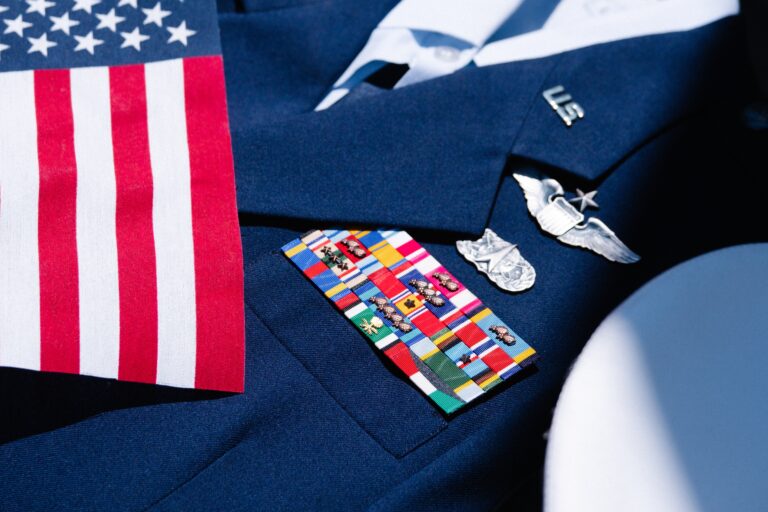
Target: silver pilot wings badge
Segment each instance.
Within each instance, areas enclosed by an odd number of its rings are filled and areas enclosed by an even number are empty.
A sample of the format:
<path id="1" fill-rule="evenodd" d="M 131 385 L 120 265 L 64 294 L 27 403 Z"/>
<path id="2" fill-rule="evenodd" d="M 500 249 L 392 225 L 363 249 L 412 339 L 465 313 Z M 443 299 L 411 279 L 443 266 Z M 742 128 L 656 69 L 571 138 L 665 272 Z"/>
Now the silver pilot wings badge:
<path id="1" fill-rule="evenodd" d="M 542 230 L 554 236 L 562 243 L 591 250 L 611 261 L 628 264 L 638 262 L 641 258 L 626 246 L 608 226 L 596 217 L 586 218 L 582 212 L 586 206 L 597 206 L 593 199 L 596 192 L 584 193 L 579 190 L 579 197 L 569 200 L 565 200 L 565 191 L 558 181 L 548 178 L 541 180 L 520 174 L 513 174 L 523 190 L 530 214 L 535 218 Z M 571 202 L 580 202 L 580 210 L 573 206 Z"/>

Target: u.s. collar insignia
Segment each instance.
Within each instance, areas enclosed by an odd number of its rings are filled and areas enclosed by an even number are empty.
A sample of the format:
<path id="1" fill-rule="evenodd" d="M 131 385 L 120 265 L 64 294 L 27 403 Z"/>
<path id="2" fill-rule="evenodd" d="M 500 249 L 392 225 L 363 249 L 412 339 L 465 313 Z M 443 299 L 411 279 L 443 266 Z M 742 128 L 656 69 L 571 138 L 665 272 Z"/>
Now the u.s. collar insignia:
<path id="1" fill-rule="evenodd" d="M 574 101 L 570 94 L 569 95 L 561 84 L 543 91 L 542 95 L 547 102 L 558 115 L 564 123 L 569 128 L 577 121 L 584 118 L 584 111 L 580 105 Z"/>
<path id="2" fill-rule="evenodd" d="M 514 174 L 524 193 L 530 214 L 536 219 L 541 229 L 552 235 L 565 244 L 585 248 L 603 256 L 611 261 L 628 264 L 638 262 L 641 258 L 626 246 L 608 226 L 596 217 L 592 217 L 585 221 L 586 217 L 582 212 L 587 206 L 598 207 L 593 198 L 597 192 L 584 193 L 579 191 L 578 197 L 566 201 L 564 188 L 556 180 L 549 178 L 541 180 L 520 174 Z M 579 203 L 579 209 L 573 206 L 571 202 Z"/>
<path id="3" fill-rule="evenodd" d="M 466 259 L 473 263 L 480 272 L 484 273 L 501 288 L 508 291 L 519 292 L 530 288 L 535 283 L 536 273 L 533 267 L 521 254 L 516 245 L 506 241 L 490 229 L 486 229 L 482 237 L 476 241 L 461 240 L 456 242 L 457 249 Z"/>

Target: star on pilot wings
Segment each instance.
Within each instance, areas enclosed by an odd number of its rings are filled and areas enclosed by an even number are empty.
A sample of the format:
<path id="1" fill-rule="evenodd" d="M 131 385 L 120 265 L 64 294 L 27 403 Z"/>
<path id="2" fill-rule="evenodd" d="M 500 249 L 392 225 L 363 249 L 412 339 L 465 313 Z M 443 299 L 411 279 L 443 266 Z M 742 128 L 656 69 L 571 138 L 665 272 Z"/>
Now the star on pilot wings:
<path id="1" fill-rule="evenodd" d="M 565 191 L 558 181 L 550 178 L 541 180 L 520 174 L 514 174 L 524 193 L 530 214 L 536 219 L 541 229 L 557 238 L 562 243 L 591 250 L 611 261 L 628 264 L 638 262 L 641 258 L 626 246 L 608 226 L 596 217 L 586 218 L 582 212 L 586 205 L 597 207 L 593 199 L 596 192 L 584 193 L 579 190 L 579 197 L 569 200 L 564 199 Z M 581 211 L 569 203 L 580 202 Z"/>

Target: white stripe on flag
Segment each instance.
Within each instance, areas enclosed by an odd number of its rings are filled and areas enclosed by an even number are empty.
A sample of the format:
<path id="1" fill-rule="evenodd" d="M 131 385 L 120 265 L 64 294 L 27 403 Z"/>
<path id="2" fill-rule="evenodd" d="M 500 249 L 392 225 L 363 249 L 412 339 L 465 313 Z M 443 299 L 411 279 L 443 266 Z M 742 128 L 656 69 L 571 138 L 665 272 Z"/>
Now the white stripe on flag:
<path id="1" fill-rule="evenodd" d="M 183 62 L 177 59 L 145 65 L 149 144 L 153 183 L 153 223 L 156 254 L 158 306 L 158 347 L 157 380 L 159 384 L 189 387 L 195 386 L 196 342 L 196 310 L 194 253 L 192 227 L 191 184 L 186 121 Z"/>
<path id="2" fill-rule="evenodd" d="M 77 200 L 76 205 L 80 327 L 80 370 L 81 374 L 117 378 L 119 365 L 120 321 L 115 211 L 116 205 L 116 189 L 113 156 L 110 99 L 109 73 L 106 67 L 77 68 L 70 72 L 72 105 L 74 126 L 74 143 L 77 166 Z"/>
<path id="3" fill-rule="evenodd" d="M 40 369 L 40 296 L 38 240 L 38 213 L 39 179 L 36 119 L 33 71 L 0 73 L 0 365 L 32 369 Z"/>

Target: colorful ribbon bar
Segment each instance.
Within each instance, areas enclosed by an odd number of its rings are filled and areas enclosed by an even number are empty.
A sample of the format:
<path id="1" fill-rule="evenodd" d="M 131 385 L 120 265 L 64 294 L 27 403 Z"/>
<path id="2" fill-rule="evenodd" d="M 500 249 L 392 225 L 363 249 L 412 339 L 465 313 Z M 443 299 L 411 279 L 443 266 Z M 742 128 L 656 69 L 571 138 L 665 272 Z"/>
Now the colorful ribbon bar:
<path id="1" fill-rule="evenodd" d="M 465 403 L 482 394 L 483 390 L 470 380 L 470 376 L 455 365 L 417 328 L 402 318 L 380 290 L 320 231 L 305 234 L 302 240 L 345 284 L 376 316 L 394 332 L 400 334 L 400 340 L 410 348 L 415 356 L 425 363 L 441 379 L 452 388 L 452 392 Z M 436 384 L 439 390 L 441 385 Z"/>
<path id="2" fill-rule="evenodd" d="M 455 331 L 446 321 L 451 319 L 439 318 L 423 296 L 411 292 L 390 269 L 383 266 L 376 256 L 365 250 L 365 256 L 359 257 L 362 253 L 358 251 L 356 256 L 349 248 L 361 242 L 347 231 L 325 231 L 337 244 L 338 248 L 347 248 L 349 258 L 359 260 L 358 267 L 375 283 L 379 285 L 385 295 L 398 310 L 429 336 L 436 346 L 448 356 L 457 366 L 462 367 L 485 391 L 502 381 L 499 375 L 474 351 L 464 342 L 470 339 Z"/>
<path id="3" fill-rule="evenodd" d="M 505 380 L 535 360 L 535 351 L 451 274 L 431 255 L 405 232 L 384 231 L 380 232 L 355 232 L 360 242 L 366 245 L 382 264 L 389 268 L 408 286 L 415 292 L 424 293 L 444 300 L 427 303 L 433 310 L 454 327 L 455 332 Z"/>
<path id="4" fill-rule="evenodd" d="M 320 231 L 314 230 L 285 245 L 281 250 L 333 302 L 336 307 L 424 393 L 444 412 L 451 413 L 479 397 L 535 360 L 536 352 L 404 231 Z"/>
<path id="5" fill-rule="evenodd" d="M 480 392 L 488 390 L 501 382 L 500 377 L 492 370 L 466 345 L 456 336 L 452 329 L 427 310 L 418 296 L 409 292 L 405 287 L 391 281 L 394 277 L 389 270 L 379 266 L 370 266 L 377 259 L 359 245 L 359 250 L 355 250 L 357 240 L 347 231 L 326 231 L 336 245 L 350 261 L 351 266 L 356 264 L 351 260 L 359 260 L 358 268 L 362 269 L 363 273 L 382 286 L 382 294 L 389 308 L 390 316 L 406 317 L 417 328 L 422 330 L 427 339 L 431 341 L 430 345 L 443 352 L 476 383 L 482 388 Z"/>

